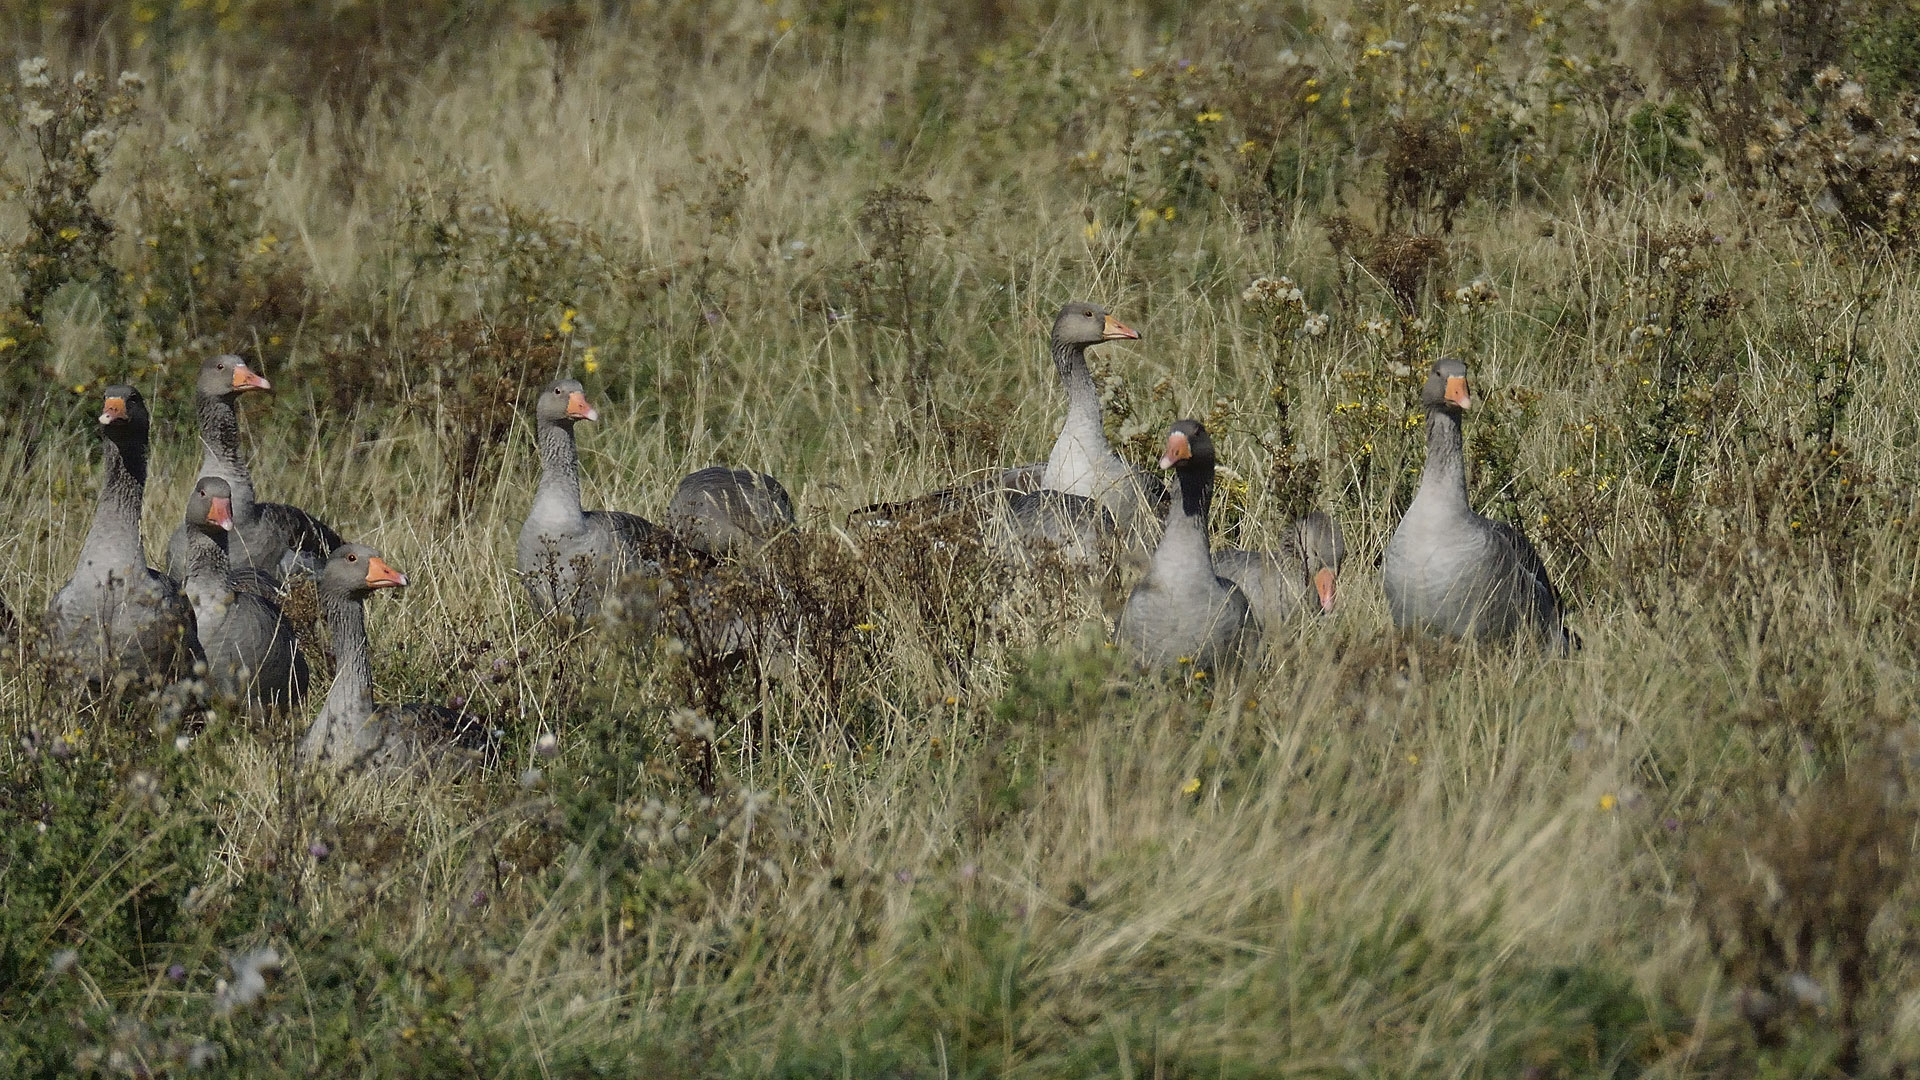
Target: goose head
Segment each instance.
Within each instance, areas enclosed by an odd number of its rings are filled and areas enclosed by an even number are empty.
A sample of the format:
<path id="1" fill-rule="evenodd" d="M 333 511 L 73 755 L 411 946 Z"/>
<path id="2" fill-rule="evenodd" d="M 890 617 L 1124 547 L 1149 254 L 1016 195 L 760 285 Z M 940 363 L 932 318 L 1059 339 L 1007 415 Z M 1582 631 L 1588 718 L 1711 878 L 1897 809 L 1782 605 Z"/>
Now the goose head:
<path id="1" fill-rule="evenodd" d="M 232 354 L 222 354 L 210 357 L 202 363 L 196 382 L 196 395 L 207 398 L 232 398 L 248 392 L 271 390 L 272 385 L 266 378 L 253 371 L 243 358 Z"/>
<path id="2" fill-rule="evenodd" d="M 186 523 L 192 528 L 211 535 L 232 530 L 233 524 L 230 486 L 224 479 L 208 476 L 198 480 L 186 506 Z"/>
<path id="3" fill-rule="evenodd" d="M 583 386 L 577 380 L 563 379 L 551 383 L 541 392 L 536 405 L 536 417 L 539 422 L 564 426 L 569 428 L 578 421 L 597 421 L 598 414 L 585 395 Z"/>
<path id="4" fill-rule="evenodd" d="M 1057 344 L 1085 347 L 1115 340 L 1138 340 L 1141 335 L 1120 322 L 1100 306 L 1086 302 L 1074 301 L 1063 306 L 1056 318 L 1052 332 L 1053 341 Z"/>
<path id="5" fill-rule="evenodd" d="M 1307 579 L 1315 591 L 1322 611 L 1331 612 L 1334 608 L 1336 579 L 1345 554 L 1344 538 L 1339 527 L 1324 512 L 1316 511 L 1297 522 L 1299 546 Z"/>
<path id="6" fill-rule="evenodd" d="M 376 549 L 366 545 L 348 543 L 335 548 L 321 572 L 318 582 L 318 588 L 323 597 L 362 601 L 377 590 L 404 587 L 409 583 L 407 577 L 387 564 Z"/>
<path id="7" fill-rule="evenodd" d="M 1468 385 L 1466 364 L 1456 357 L 1446 356 L 1437 360 L 1422 390 L 1422 405 L 1429 410 L 1446 410 L 1457 415 L 1470 407 L 1471 400 Z"/>
<path id="8" fill-rule="evenodd" d="M 1180 474 L 1199 470 L 1210 474 L 1215 466 L 1215 452 L 1211 437 L 1199 420 L 1185 419 L 1175 423 L 1169 431 L 1160 464 L 1161 468 L 1171 468 Z"/>
<path id="9" fill-rule="evenodd" d="M 103 408 L 98 420 L 106 437 L 118 443 L 130 443 L 144 442 L 147 437 L 150 423 L 150 415 L 139 392 L 132 385 L 118 384 L 106 388 L 103 393 Z"/>

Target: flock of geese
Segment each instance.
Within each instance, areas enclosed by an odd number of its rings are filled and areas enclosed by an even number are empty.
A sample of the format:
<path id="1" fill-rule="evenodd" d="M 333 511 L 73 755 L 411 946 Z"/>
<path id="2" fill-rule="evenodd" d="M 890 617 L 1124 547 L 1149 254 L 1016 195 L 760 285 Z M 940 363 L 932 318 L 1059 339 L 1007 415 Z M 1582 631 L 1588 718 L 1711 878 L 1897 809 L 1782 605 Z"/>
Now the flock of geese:
<path id="1" fill-rule="evenodd" d="M 432 705 L 376 706 L 363 603 L 377 591 L 406 587 L 408 579 L 372 547 L 350 542 L 306 510 L 258 500 L 239 438 L 238 401 L 272 387 L 239 357 L 220 354 L 201 365 L 195 398 L 204 456 L 181 523 L 167 542 L 165 573 L 149 568 L 140 532 L 151 418 L 136 388 L 108 386 L 99 416 L 105 459 L 98 506 L 70 581 L 55 595 L 45 616 L 43 642 L 50 658 L 102 694 L 197 676 L 248 707 L 298 709 L 309 691 L 309 668 L 280 604 L 290 581 L 313 580 L 337 660 L 334 680 L 301 746 L 307 759 L 338 765 L 400 766 L 457 746 L 480 749 L 490 735 L 468 715 Z M 1052 327 L 1051 355 L 1069 401 L 1066 418 L 1046 463 L 1004 470 L 987 482 L 854 512 L 863 527 L 886 529 L 916 514 L 966 512 L 994 552 L 1021 566 L 1044 551 L 1074 567 L 1145 566 L 1118 616 L 1114 636 L 1146 668 L 1227 674 L 1248 661 L 1265 635 L 1304 613 L 1332 611 L 1345 545 L 1339 526 L 1319 511 L 1289 525 L 1280 548 L 1265 551 L 1213 548 L 1207 525 L 1216 465 L 1213 441 L 1199 420 L 1180 420 L 1166 434 L 1160 474 L 1137 469 L 1109 445 L 1085 352 L 1094 345 L 1141 336 L 1095 304 L 1075 302 L 1062 307 Z M 562 379 L 543 389 L 533 409 L 540 482 L 517 543 L 517 571 L 541 616 L 590 619 L 627 576 L 742 557 L 796 526 L 792 499 L 776 479 L 744 468 L 704 468 L 681 481 L 661 527 L 633 513 L 582 508 L 575 426 L 599 418 L 580 383 Z M 1461 421 L 1471 402 L 1465 364 L 1443 357 L 1423 386 L 1428 453 L 1416 496 L 1386 547 L 1381 576 L 1395 626 L 1464 638 L 1531 641 L 1562 654 L 1573 641 L 1541 559 L 1519 529 L 1475 514 L 1467 499 Z"/>

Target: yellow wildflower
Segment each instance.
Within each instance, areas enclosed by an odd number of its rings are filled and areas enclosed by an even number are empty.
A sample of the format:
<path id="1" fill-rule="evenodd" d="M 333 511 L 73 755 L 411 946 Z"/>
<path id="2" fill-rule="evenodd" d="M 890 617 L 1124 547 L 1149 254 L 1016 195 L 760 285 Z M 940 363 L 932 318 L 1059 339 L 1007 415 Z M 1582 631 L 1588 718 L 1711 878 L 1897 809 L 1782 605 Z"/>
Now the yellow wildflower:
<path id="1" fill-rule="evenodd" d="M 1131 77 L 1137 79 L 1144 77 L 1146 70 L 1144 67 L 1136 67 L 1131 70 Z"/>
<path id="2" fill-rule="evenodd" d="M 1238 150 L 1239 154 L 1247 154 L 1255 151 L 1259 148 L 1259 144 L 1253 140 L 1247 140 L 1239 145 Z"/>
<path id="3" fill-rule="evenodd" d="M 1615 795 L 1611 793 L 1602 794 L 1598 802 L 1599 809 L 1604 812 L 1614 810 L 1617 804 L 1617 800 Z"/>
<path id="4" fill-rule="evenodd" d="M 1176 212 L 1174 207 L 1169 206 L 1162 209 L 1160 215 L 1163 220 L 1171 221 L 1175 219 Z"/>
<path id="5" fill-rule="evenodd" d="M 558 325 L 558 332 L 563 335 L 571 334 L 574 330 L 574 321 L 578 313 L 576 308 L 569 307 L 564 310 Z"/>
<path id="6" fill-rule="evenodd" d="M 1181 793 L 1187 795 L 1193 795 L 1199 791 L 1201 784 L 1199 779 L 1197 777 L 1188 779 L 1181 785 Z"/>
<path id="7" fill-rule="evenodd" d="M 77 227 L 69 226 L 61 229 L 58 234 L 59 238 L 63 240 L 70 241 L 76 239 L 81 235 L 81 231 Z"/>
<path id="8" fill-rule="evenodd" d="M 1102 222 L 1097 218 L 1083 226 L 1083 233 L 1086 239 L 1090 241 L 1096 239 L 1100 234 L 1102 227 Z"/>
<path id="9" fill-rule="evenodd" d="M 1223 114 L 1217 111 L 1210 110 L 1204 111 L 1195 115 L 1195 122 L 1199 124 L 1217 123 L 1223 119 Z"/>
<path id="10" fill-rule="evenodd" d="M 1304 99 L 1306 103 L 1311 104 L 1315 103 L 1321 99 L 1321 94 L 1317 91 L 1308 94 Z"/>
<path id="11" fill-rule="evenodd" d="M 584 372 L 588 374 L 598 373 L 599 367 L 597 361 L 597 352 L 595 348 L 589 347 L 582 353 L 582 367 Z"/>

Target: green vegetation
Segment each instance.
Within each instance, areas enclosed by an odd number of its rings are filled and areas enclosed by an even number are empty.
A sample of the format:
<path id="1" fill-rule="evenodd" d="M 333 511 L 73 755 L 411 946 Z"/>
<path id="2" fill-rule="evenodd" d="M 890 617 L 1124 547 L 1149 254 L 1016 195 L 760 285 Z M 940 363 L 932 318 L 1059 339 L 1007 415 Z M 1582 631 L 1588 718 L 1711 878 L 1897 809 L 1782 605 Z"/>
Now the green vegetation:
<path id="1" fill-rule="evenodd" d="M 3 2 L 16 54 L 0 74 L 0 591 L 26 629 L 0 660 L 0 1069 L 5 1076 L 999 1076 L 1798 1077 L 1915 1075 L 1920 656 L 1920 382 L 1913 204 L 1920 190 L 1912 7 L 1900 2 L 1077 4 L 647 3 L 572 7 L 159 0 L 122 7 Z M 193 479 L 192 372 L 216 350 L 245 351 L 276 386 L 241 410 L 259 488 L 379 547 L 415 584 L 368 606 L 381 699 L 472 703 L 506 732 L 501 764 L 469 777 L 314 776 L 292 758 L 309 717 L 247 717 L 189 687 L 105 703 L 48 680 L 30 626 L 70 571 L 97 492 L 97 389 L 133 381 L 157 416 L 145 532 L 156 559 Z M 1064 406 L 1042 343 L 1055 308 L 1095 299 L 1144 335 L 1095 359 L 1115 445 L 1145 463 L 1174 418 L 1203 417 L 1227 467 L 1217 527 L 1259 546 L 1313 505 L 1341 521 L 1351 549 L 1335 614 L 1288 631 L 1236 692 L 1141 680 L 1105 645 L 1100 592 L 1046 571 L 1010 584 L 958 536 L 852 546 L 846 512 L 1045 456 Z M 524 404 L 556 372 L 583 379 L 605 421 L 581 431 L 587 502 L 659 516 L 679 475 L 721 460 L 769 470 L 797 495 L 807 533 L 773 556 L 817 630 L 795 664 L 734 667 L 613 627 L 577 636 L 533 623 L 511 557 L 536 474 Z M 1443 351 L 1471 358 L 1476 404 L 1467 426 L 1474 505 L 1524 525 L 1571 599 L 1584 650 L 1564 661 L 1392 635 L 1376 562 L 1421 467 L 1418 385 Z"/>

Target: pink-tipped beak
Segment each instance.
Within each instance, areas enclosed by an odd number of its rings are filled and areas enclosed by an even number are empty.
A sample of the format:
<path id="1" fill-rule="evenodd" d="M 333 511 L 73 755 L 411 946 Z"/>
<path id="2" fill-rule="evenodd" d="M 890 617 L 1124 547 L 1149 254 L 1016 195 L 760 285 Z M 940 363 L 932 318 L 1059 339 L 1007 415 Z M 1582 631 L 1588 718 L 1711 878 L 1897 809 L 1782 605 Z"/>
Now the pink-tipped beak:
<path id="1" fill-rule="evenodd" d="M 254 372 L 244 363 L 235 363 L 232 376 L 232 386 L 235 391 L 247 391 L 254 390 L 267 391 L 272 389 L 271 383 L 264 377 Z"/>
<path id="2" fill-rule="evenodd" d="M 1445 401 L 1461 409 L 1466 409 L 1470 407 L 1470 397 L 1466 377 L 1448 377 L 1446 381 Z"/>
<path id="3" fill-rule="evenodd" d="M 587 400 L 583 392 L 572 392 L 569 397 L 567 412 L 568 417 L 575 420 L 597 421 L 598 417 L 597 411 Z"/>
<path id="4" fill-rule="evenodd" d="M 408 583 L 406 576 L 390 566 L 377 556 L 368 558 L 366 586 L 371 589 L 405 587 Z"/>
<path id="5" fill-rule="evenodd" d="M 212 498 L 207 522 L 227 531 L 231 531 L 233 526 L 230 498 Z"/>
<path id="6" fill-rule="evenodd" d="M 1102 340 L 1106 341 L 1119 340 L 1140 340 L 1140 333 L 1126 326 L 1109 314 L 1105 316 L 1103 329 Z"/>
<path id="7" fill-rule="evenodd" d="M 1329 567 L 1323 567 L 1314 575 L 1314 583 L 1323 613 L 1329 613 L 1333 610 L 1335 603 L 1335 571 Z"/>
<path id="8" fill-rule="evenodd" d="M 1191 458 L 1191 449 L 1188 437 L 1182 432 L 1176 431 L 1169 434 L 1165 451 L 1160 460 L 1160 467 L 1165 469 L 1174 467 L 1177 463 Z"/>

